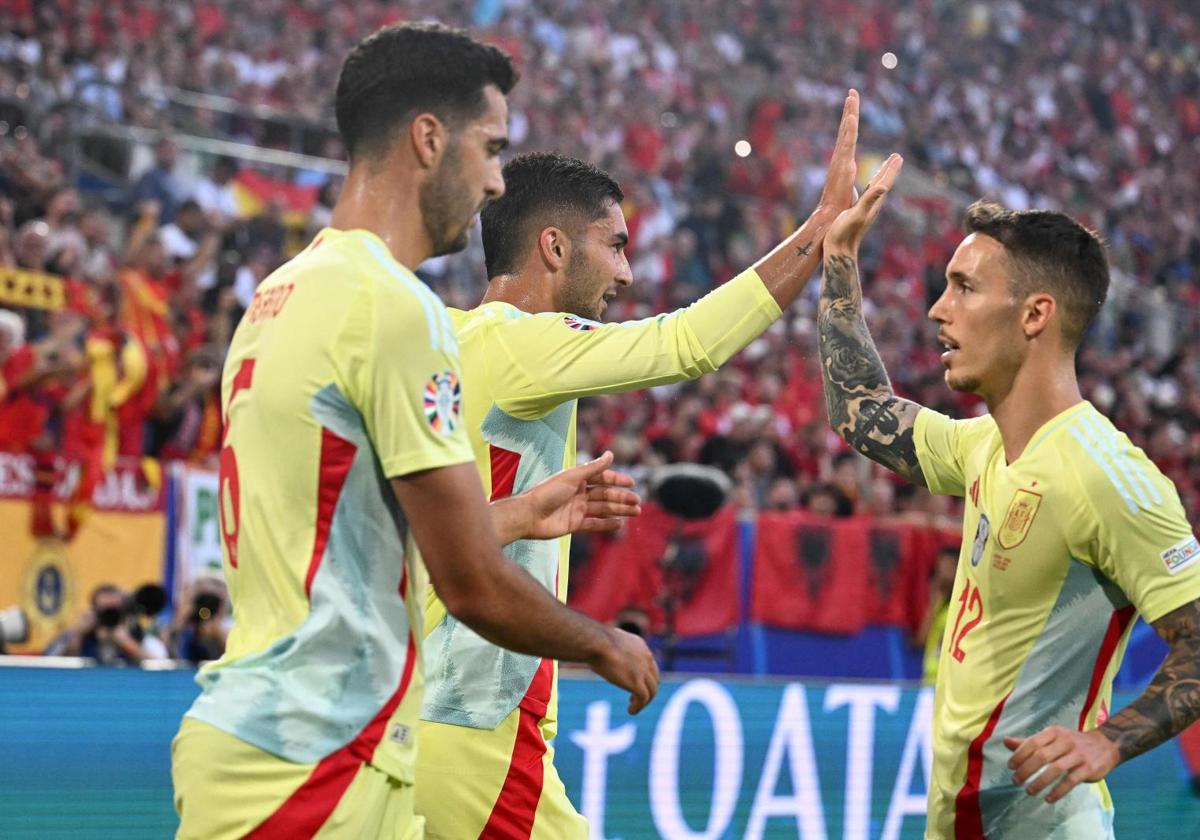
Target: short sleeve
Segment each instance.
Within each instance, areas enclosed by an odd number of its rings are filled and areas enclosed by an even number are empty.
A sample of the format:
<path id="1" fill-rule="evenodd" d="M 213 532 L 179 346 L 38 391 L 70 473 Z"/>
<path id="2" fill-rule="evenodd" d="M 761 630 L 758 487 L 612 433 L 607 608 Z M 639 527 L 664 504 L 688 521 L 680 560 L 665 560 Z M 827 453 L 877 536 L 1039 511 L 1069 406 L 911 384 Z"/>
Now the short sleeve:
<path id="1" fill-rule="evenodd" d="M 1200 597 L 1200 546 L 1192 531 L 1174 485 L 1139 451 L 1133 450 L 1138 457 L 1122 455 L 1104 471 L 1091 470 L 1081 473 L 1084 494 L 1090 503 L 1091 514 L 1095 519 L 1092 530 L 1097 536 L 1094 563 L 1105 575 L 1116 583 L 1146 621 L 1153 622 L 1175 609 Z"/>
<path id="2" fill-rule="evenodd" d="M 961 496 L 965 495 L 965 453 L 982 443 L 988 431 L 994 428 L 994 422 L 987 416 L 965 420 L 955 420 L 932 409 L 922 408 L 917 415 L 914 426 L 914 440 L 916 452 L 928 488 L 935 494 Z"/>
<path id="3" fill-rule="evenodd" d="M 446 310 L 441 301 L 415 278 L 385 277 L 369 282 L 371 293 L 361 296 L 363 310 L 354 320 L 363 329 L 351 331 L 346 340 L 360 345 L 352 355 L 360 360 L 346 382 L 351 401 L 359 409 L 385 475 L 390 478 L 433 468 L 474 461 L 462 414 L 462 381 L 458 347 Z"/>

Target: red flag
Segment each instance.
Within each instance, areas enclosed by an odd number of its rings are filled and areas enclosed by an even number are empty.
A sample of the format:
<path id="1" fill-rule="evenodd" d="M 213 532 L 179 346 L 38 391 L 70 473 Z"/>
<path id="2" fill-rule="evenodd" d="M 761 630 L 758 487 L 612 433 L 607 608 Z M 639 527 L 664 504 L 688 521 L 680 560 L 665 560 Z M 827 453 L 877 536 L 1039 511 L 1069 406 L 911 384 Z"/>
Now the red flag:
<path id="1" fill-rule="evenodd" d="M 591 540 L 591 555 L 571 572 L 569 603 L 600 621 L 611 622 L 622 608 L 634 606 L 647 612 L 652 630 L 660 633 L 665 627 L 666 599 L 671 599 L 676 633 L 683 635 L 703 635 L 730 629 L 738 623 L 737 552 L 737 524 L 734 509 L 725 509 L 709 520 L 687 521 L 672 516 L 653 504 L 644 504 L 642 514 L 617 537 Z"/>
<path id="2" fill-rule="evenodd" d="M 758 523 L 750 614 L 756 621 L 776 627 L 846 634 L 858 632 L 866 624 L 869 595 L 868 587 L 867 534 L 860 521 L 833 520 L 802 513 L 762 513 Z"/>

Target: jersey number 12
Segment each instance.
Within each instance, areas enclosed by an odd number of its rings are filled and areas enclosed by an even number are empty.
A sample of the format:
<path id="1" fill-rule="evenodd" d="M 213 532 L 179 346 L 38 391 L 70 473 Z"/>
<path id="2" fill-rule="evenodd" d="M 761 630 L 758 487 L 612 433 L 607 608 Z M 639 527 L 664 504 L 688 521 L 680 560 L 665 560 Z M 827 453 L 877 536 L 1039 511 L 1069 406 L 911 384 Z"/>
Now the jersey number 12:
<path id="1" fill-rule="evenodd" d="M 983 615 L 983 608 L 982 599 L 979 587 L 973 585 L 969 577 L 959 598 L 960 606 L 951 637 L 952 644 L 951 653 L 955 660 L 962 662 L 966 655 L 961 646 L 964 637 L 982 621 Z M 972 616 L 962 625 L 963 618 L 969 612 Z"/>

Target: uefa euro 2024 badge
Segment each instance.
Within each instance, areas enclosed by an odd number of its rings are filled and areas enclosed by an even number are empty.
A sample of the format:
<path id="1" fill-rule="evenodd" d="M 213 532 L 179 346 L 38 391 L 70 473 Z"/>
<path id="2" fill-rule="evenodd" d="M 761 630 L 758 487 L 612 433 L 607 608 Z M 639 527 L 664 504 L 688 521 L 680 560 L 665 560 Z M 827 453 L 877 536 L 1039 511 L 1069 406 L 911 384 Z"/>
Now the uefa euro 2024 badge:
<path id="1" fill-rule="evenodd" d="M 424 390 L 424 409 L 427 420 L 434 431 L 442 435 L 448 435 L 456 429 L 460 418 L 461 402 L 461 385 L 458 375 L 452 371 L 445 371 L 433 375 L 427 383 Z"/>

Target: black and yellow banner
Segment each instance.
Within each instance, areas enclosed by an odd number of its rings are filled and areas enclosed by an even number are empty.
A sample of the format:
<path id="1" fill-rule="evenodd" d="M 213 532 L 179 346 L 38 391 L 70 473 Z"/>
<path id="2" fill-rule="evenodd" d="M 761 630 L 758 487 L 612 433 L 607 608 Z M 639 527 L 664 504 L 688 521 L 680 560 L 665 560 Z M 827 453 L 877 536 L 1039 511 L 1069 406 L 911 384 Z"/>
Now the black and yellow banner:
<path id="1" fill-rule="evenodd" d="M 33 308 L 47 310 L 57 310 L 66 306 L 66 283 L 64 278 L 40 272 L 13 268 L 0 268 L 0 306 Z"/>

